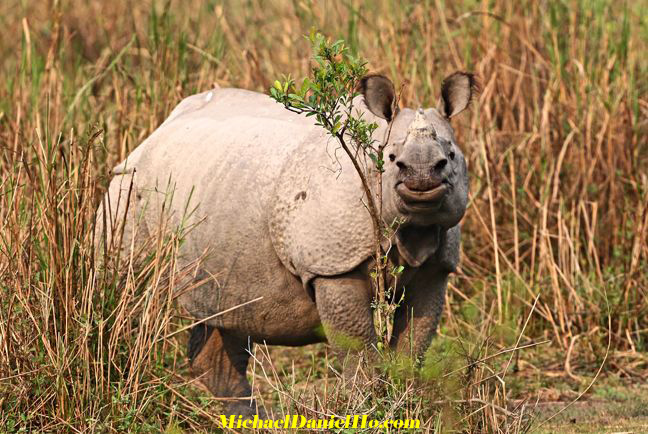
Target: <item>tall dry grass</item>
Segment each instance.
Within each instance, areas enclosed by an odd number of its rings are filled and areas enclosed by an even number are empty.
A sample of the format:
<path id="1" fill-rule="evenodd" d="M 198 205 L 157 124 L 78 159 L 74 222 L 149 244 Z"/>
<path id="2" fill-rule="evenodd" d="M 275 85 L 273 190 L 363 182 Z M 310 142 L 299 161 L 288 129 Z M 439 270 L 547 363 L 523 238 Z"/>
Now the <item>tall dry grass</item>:
<path id="1" fill-rule="evenodd" d="M 28 1 L 0 2 L 0 364 L 0 423 L 4 429 L 54 430 L 203 429 L 217 426 L 215 403 L 186 382 L 183 337 L 164 338 L 187 322 L 172 307 L 177 290 L 168 275 L 181 274 L 173 260 L 178 234 L 159 234 L 154 254 L 138 259 L 92 250 L 93 215 L 112 168 L 153 131 L 181 98 L 216 84 L 264 91 L 280 74 L 307 75 L 309 68 L 308 42 L 302 37 L 313 26 L 334 37 L 342 37 L 377 70 L 405 85 L 401 101 L 406 106 L 435 105 L 441 79 L 456 68 L 475 71 L 483 88 L 470 113 L 462 115 L 455 125 L 471 172 L 470 208 L 464 220 L 462 267 L 452 281 L 442 328 L 427 369 L 437 393 L 412 392 L 415 383 L 395 379 L 391 389 L 338 395 L 301 394 L 288 375 L 254 372 L 261 392 L 288 410 L 282 399 L 289 394 L 300 411 L 340 412 L 343 402 L 361 412 L 375 408 L 427 417 L 429 427 L 461 427 L 472 431 L 523 430 L 524 411 L 511 400 L 532 396 L 532 387 L 550 373 L 567 381 L 577 398 L 600 374 L 645 377 L 647 344 L 648 118 L 648 26 L 645 1 L 565 0 L 551 2 L 462 0 L 344 2 L 280 1 Z M 329 367 L 320 365 L 316 375 L 324 376 Z M 259 357 L 259 366 L 267 366 L 269 357 Z"/>

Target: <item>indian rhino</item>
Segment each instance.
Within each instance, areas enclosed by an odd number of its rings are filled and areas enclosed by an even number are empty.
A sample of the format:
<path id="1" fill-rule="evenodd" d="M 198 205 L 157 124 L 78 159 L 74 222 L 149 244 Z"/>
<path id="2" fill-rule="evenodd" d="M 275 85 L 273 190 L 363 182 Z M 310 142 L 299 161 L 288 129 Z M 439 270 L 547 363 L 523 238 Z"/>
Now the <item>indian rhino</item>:
<path id="1" fill-rule="evenodd" d="M 216 89 L 185 98 L 162 125 L 113 170 L 114 176 L 98 212 L 96 226 L 108 235 L 98 237 L 107 240 L 119 222 L 126 222 L 121 245 L 129 247 L 134 233 L 140 239 L 157 231 L 163 206 L 173 223 L 192 227 L 181 247 L 178 260 L 184 265 L 203 257 L 193 277 L 199 284 L 179 297 L 180 303 L 197 319 L 212 318 L 192 329 L 188 351 L 193 371 L 216 397 L 248 397 L 252 391 L 245 375 L 252 343 L 297 346 L 326 341 L 337 351 L 354 351 L 361 351 L 376 342 L 372 313 L 373 231 L 359 176 L 338 143 L 310 118 L 289 111 L 266 95 L 239 89 Z M 468 184 L 466 163 L 448 120 L 468 107 L 476 84 L 471 74 L 458 72 L 444 79 L 436 109 L 397 109 L 393 84 L 385 76 L 373 75 L 363 78 L 355 105 L 358 114 L 379 125 L 373 137 L 384 141 L 392 121 L 382 183 L 383 193 L 382 218 L 386 223 L 400 222 L 390 254 L 392 261 L 405 267 L 398 280 L 397 299 L 404 295 L 395 315 L 392 348 L 419 357 L 425 352 L 435 332 L 442 312 L 448 275 L 456 269 L 459 257 L 460 228 L 458 224 L 467 206 Z M 252 414 L 251 401 L 231 400 L 225 409 L 228 414 Z M 214 314 L 262 297 L 219 316 Z M 371 183 L 378 179 L 369 173 Z"/>

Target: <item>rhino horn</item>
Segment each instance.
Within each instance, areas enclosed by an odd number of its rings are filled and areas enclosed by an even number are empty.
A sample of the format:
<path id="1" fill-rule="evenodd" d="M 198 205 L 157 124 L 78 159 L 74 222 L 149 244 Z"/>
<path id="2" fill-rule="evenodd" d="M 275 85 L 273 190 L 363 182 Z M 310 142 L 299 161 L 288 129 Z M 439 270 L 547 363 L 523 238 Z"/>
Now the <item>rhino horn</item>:
<path id="1" fill-rule="evenodd" d="M 419 108 L 416 113 L 415 117 L 408 129 L 408 135 L 412 137 L 429 138 L 436 139 L 437 135 L 436 131 L 432 124 L 428 120 L 422 108 Z"/>

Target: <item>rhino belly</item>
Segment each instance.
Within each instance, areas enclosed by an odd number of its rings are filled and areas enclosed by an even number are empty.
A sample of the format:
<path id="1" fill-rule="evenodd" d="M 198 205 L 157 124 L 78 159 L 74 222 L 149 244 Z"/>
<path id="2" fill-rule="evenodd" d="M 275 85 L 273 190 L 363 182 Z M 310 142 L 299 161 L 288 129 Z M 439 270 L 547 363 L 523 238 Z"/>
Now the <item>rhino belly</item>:
<path id="1" fill-rule="evenodd" d="M 244 337 L 250 336 L 253 341 L 281 345 L 300 345 L 318 341 L 319 316 L 314 302 L 305 290 L 300 279 L 286 269 L 275 253 L 267 233 L 250 231 L 246 227 L 246 236 L 239 238 L 224 237 L 212 243 L 213 248 L 204 258 L 195 279 L 204 283 L 182 296 L 180 302 L 195 318 L 208 318 L 220 312 L 229 311 L 208 321 L 208 324 Z M 205 224 L 203 231 L 197 230 L 193 237 L 189 237 L 187 245 L 198 239 L 204 239 L 205 233 L 211 226 Z M 232 220 L 229 224 L 219 224 L 220 228 L 237 226 Z M 187 251 L 187 260 L 194 259 L 196 255 Z"/>

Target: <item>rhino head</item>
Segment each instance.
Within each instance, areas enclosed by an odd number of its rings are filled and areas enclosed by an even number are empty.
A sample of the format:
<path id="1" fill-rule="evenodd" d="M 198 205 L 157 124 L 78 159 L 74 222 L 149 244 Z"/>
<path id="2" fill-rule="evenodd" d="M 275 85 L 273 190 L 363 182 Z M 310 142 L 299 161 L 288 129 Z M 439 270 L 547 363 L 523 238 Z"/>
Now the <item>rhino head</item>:
<path id="1" fill-rule="evenodd" d="M 388 125 L 384 130 L 385 140 L 389 135 L 389 141 L 385 148 L 386 161 L 383 176 L 383 218 L 388 224 L 398 218 L 403 229 L 397 232 L 397 243 L 411 265 L 422 263 L 432 252 L 417 244 L 429 245 L 431 249 L 438 243 L 423 239 L 426 235 L 438 240 L 439 233 L 458 224 L 466 210 L 468 195 L 468 179 L 465 159 L 456 140 L 450 119 L 467 108 L 476 89 L 475 79 L 470 73 L 456 72 L 445 79 L 442 84 L 440 97 L 436 108 L 412 110 L 408 109 L 399 110 L 394 106 L 395 94 L 392 82 L 384 76 L 376 75 L 366 77 L 362 80 L 360 89 L 368 109 L 375 115 L 391 123 L 391 132 Z"/>

